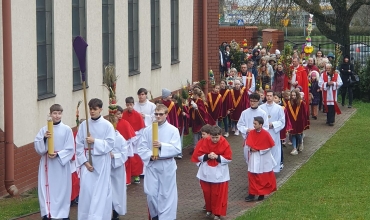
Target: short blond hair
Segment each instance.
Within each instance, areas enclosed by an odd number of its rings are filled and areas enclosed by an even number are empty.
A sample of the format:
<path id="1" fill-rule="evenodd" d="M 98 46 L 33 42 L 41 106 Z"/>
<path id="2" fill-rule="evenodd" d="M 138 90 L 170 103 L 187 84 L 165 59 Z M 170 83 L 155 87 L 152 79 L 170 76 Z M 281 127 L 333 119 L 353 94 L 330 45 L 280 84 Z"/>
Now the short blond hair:
<path id="1" fill-rule="evenodd" d="M 166 106 L 163 104 L 157 104 L 155 110 L 156 111 L 164 110 L 164 113 L 167 114 L 168 113 L 168 109 L 167 106 Z"/>

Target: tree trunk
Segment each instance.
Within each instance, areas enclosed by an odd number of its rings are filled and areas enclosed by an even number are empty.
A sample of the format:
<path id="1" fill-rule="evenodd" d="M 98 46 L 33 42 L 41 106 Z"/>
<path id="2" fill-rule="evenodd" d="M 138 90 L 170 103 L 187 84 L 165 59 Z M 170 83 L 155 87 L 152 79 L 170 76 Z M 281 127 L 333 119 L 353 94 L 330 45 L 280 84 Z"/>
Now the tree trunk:
<path id="1" fill-rule="evenodd" d="M 337 41 L 334 41 L 341 45 L 342 54 L 345 55 L 349 55 L 350 51 L 350 36 L 349 23 L 351 22 L 345 19 L 337 19 L 336 27 L 336 31 Z"/>

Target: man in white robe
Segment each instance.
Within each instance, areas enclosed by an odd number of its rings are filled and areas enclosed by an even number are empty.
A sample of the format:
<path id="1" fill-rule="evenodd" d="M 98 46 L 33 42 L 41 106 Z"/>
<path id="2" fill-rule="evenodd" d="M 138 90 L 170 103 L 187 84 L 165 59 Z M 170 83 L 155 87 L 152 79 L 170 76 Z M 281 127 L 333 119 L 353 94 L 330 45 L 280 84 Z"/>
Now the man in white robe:
<path id="1" fill-rule="evenodd" d="M 168 108 L 162 104 L 158 104 L 155 110 L 155 116 L 158 123 L 158 141 L 152 141 L 152 125 L 145 128 L 142 134 L 138 147 L 138 153 L 144 163 L 145 176 L 144 187 L 144 191 L 147 195 L 147 199 L 151 220 L 172 220 L 176 219 L 178 197 L 176 179 L 176 174 L 177 166 L 174 157 L 178 155 L 181 151 L 181 145 L 179 132 L 177 128 L 167 122 Z M 159 148 L 159 157 L 154 157 L 152 151 L 152 147 Z"/>
<path id="2" fill-rule="evenodd" d="M 134 111 L 135 110 L 141 114 L 144 120 L 145 126 L 147 126 L 151 125 L 154 118 L 154 111 L 156 107 L 156 105 L 148 100 L 147 97 L 147 95 L 148 91 L 144 88 L 140 88 L 137 93 L 139 101 L 135 103 L 134 107 Z"/>
<path id="3" fill-rule="evenodd" d="M 267 92 L 266 90 L 266 96 L 267 102 L 259 107 L 268 114 L 268 119 L 269 127 L 268 131 L 273 139 L 275 144 L 271 149 L 271 152 L 277 164 L 274 166 L 273 171 L 276 173 L 280 172 L 281 156 L 282 151 L 281 150 L 280 132 L 285 126 L 285 115 L 282 107 L 274 102 L 274 93 L 272 90 L 268 90 Z"/>
<path id="4" fill-rule="evenodd" d="M 50 115 L 53 122 L 53 133 L 51 134 L 46 126 L 40 129 L 34 141 L 34 146 L 37 153 L 41 156 L 38 175 L 38 195 L 40 207 L 40 212 L 43 219 L 55 218 L 58 219 L 69 219 L 70 201 L 72 186 L 70 161 L 74 154 L 74 143 L 73 134 L 71 128 L 61 122 L 63 109 L 59 104 L 55 104 L 50 107 Z M 48 138 L 52 136 L 54 139 L 54 154 L 48 154 Z"/>
<path id="5" fill-rule="evenodd" d="M 269 127 L 268 122 L 267 113 L 258 106 L 259 101 L 261 96 L 257 93 L 252 93 L 249 97 L 250 104 L 250 108 L 247 109 L 242 112 L 238 122 L 237 125 L 238 130 L 242 133 L 243 139 L 246 139 L 249 132 L 250 131 L 254 129 L 253 120 L 254 122 L 254 117 L 259 116 L 261 116 L 264 120 L 263 129 L 268 130 Z"/>
<path id="6" fill-rule="evenodd" d="M 80 178 L 80 191 L 78 209 L 78 219 L 95 220 L 110 219 L 112 210 L 112 197 L 111 180 L 110 176 L 111 172 L 111 159 L 110 152 L 113 150 L 115 138 L 115 132 L 112 124 L 101 116 L 102 106 L 103 104 L 101 100 L 94 98 L 89 101 L 90 114 L 91 118 L 88 120 L 90 135 L 91 136 L 87 137 L 86 128 L 86 120 L 81 124 L 78 131 L 76 139 L 76 148 L 77 164 L 81 167 Z M 88 163 L 88 144 L 91 144 L 91 148 L 92 164 Z"/>
<path id="7" fill-rule="evenodd" d="M 115 135 L 115 142 L 113 150 L 111 152 L 112 163 L 111 176 L 112 190 L 113 198 L 112 196 L 113 204 L 113 215 L 112 220 L 119 220 L 119 215 L 125 215 L 127 211 L 127 205 L 126 180 L 126 173 L 124 164 L 128 157 L 128 144 L 121 134 L 116 130 Z"/>

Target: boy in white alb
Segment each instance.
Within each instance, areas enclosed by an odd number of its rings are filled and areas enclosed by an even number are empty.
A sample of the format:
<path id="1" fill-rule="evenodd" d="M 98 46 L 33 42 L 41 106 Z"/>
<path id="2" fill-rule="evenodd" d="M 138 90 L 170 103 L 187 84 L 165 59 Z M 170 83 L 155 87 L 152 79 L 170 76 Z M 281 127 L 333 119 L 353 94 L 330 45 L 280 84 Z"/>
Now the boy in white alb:
<path id="1" fill-rule="evenodd" d="M 135 110 L 141 114 L 144 120 L 145 126 L 147 126 L 151 125 L 154 117 L 154 112 L 156 105 L 148 100 L 147 97 L 147 95 L 148 91 L 144 88 L 140 88 L 137 93 L 139 101 L 134 104 L 134 110 Z"/>

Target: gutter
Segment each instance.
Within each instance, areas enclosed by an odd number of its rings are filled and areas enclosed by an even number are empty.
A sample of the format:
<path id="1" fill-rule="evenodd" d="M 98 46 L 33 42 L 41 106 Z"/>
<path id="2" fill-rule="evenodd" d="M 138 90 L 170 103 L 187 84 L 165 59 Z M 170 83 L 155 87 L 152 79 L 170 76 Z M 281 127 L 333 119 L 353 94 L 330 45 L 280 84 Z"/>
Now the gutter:
<path id="1" fill-rule="evenodd" d="M 14 183 L 14 151 L 13 128 L 13 91 L 12 68 L 12 40 L 11 17 L 11 0 L 2 0 L 2 10 L 3 32 L 3 50 L 4 78 L 4 122 L 5 144 L 5 150 L 4 154 L 5 164 L 5 175 L 4 184 L 7 191 L 11 196 L 18 195 L 18 190 Z"/>
<path id="2" fill-rule="evenodd" d="M 208 11 L 207 3 L 208 1 L 207 0 L 203 0 L 202 11 L 203 9 L 202 17 L 203 25 L 202 23 L 203 33 L 203 47 L 202 45 L 203 51 L 203 76 L 206 83 L 204 87 L 204 93 L 206 97 L 208 93 L 208 84 L 209 86 L 208 77 L 209 79 L 208 74 L 208 28 L 207 9 Z"/>

